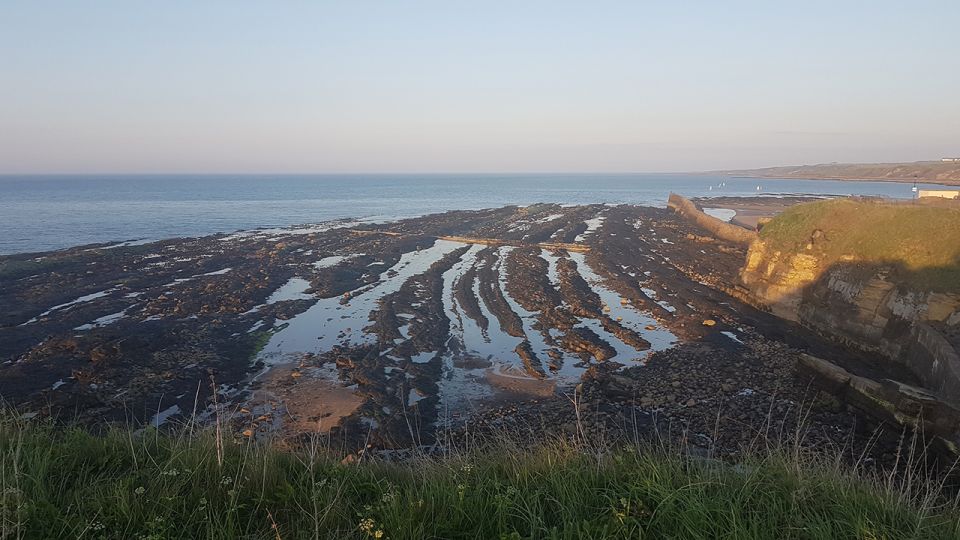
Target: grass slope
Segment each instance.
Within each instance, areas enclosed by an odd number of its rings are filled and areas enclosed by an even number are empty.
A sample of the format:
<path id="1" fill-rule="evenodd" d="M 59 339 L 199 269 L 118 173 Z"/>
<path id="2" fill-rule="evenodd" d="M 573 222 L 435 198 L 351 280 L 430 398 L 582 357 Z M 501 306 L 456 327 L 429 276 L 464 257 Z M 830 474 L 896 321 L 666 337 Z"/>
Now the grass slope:
<path id="1" fill-rule="evenodd" d="M 952 207 L 888 203 L 846 199 L 836 199 L 796 205 L 777 216 L 760 231 L 760 238 L 774 249 L 789 252 L 807 252 L 817 256 L 826 267 L 850 257 L 859 264 L 889 265 L 896 274 L 893 278 L 897 281 L 923 289 L 944 292 L 960 292 L 960 208 Z M 823 237 L 813 241 L 812 250 L 805 250 L 816 230 L 822 231 Z"/>
<path id="2" fill-rule="evenodd" d="M 545 444 L 533 450 L 508 445 L 498 451 L 398 464 L 370 462 L 344 465 L 307 449 L 292 453 L 253 443 L 230 443 L 220 451 L 211 433 L 190 437 L 118 430 L 96 436 L 81 430 L 4 420 L 0 425 L 0 476 L 2 495 L 0 535 L 4 538 L 248 538 L 279 539 L 312 538 L 472 539 L 573 538 L 773 538 L 960 539 L 960 517 L 954 501 L 935 508 L 929 501 L 830 462 L 773 453 L 733 466 L 659 450 L 624 449 L 597 454 L 560 443 Z"/>

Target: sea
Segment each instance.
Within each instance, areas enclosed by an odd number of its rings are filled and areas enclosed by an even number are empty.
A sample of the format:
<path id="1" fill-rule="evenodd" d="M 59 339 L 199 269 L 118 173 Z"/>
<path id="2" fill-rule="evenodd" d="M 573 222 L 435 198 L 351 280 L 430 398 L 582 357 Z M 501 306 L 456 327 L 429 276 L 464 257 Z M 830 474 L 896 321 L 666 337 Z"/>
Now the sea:
<path id="1" fill-rule="evenodd" d="M 149 241 L 178 237 L 194 237 L 223 232 L 311 224 L 343 218 L 386 221 L 451 210 L 549 203 L 572 205 L 596 203 L 665 206 L 670 191 L 687 196 L 824 195 L 862 195 L 902 198 L 913 198 L 912 184 L 891 182 L 744 178 L 704 174 L 384 174 L 368 175 L 319 174 L 302 175 L 0 175 L 0 255 L 55 250 L 79 245 L 124 241 Z M 925 183 L 919 188 L 940 189 L 945 187 Z"/>

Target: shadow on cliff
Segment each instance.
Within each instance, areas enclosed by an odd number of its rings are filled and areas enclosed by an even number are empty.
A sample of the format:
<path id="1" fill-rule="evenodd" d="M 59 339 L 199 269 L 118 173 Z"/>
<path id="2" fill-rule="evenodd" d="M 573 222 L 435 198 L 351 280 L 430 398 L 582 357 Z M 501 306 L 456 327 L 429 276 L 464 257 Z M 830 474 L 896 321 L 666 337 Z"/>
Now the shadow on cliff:
<path id="1" fill-rule="evenodd" d="M 908 322 L 919 319 L 928 320 L 926 313 L 932 298 L 936 303 L 936 296 L 960 295 L 960 255 L 950 265 L 911 268 L 899 260 L 880 261 L 868 263 L 858 262 L 839 262 L 831 265 L 821 272 L 815 280 L 799 288 L 803 303 L 819 304 L 829 308 L 858 303 L 865 308 L 870 307 L 880 316 L 904 319 Z M 931 314 L 935 318 L 941 315 L 945 317 L 949 315 L 937 312 Z M 863 297 L 870 293 L 882 293 L 874 297 Z"/>
<path id="2" fill-rule="evenodd" d="M 960 403 L 960 362 L 957 352 L 960 347 L 960 255 L 951 265 L 912 268 L 901 261 L 857 262 L 841 262 L 830 265 L 818 274 L 816 278 L 790 290 L 778 290 L 778 296 L 757 299 L 769 304 L 774 313 L 784 317 L 784 311 L 802 326 L 860 353 L 849 355 L 815 354 L 854 374 L 876 380 L 889 379 L 921 388 L 948 402 Z"/>

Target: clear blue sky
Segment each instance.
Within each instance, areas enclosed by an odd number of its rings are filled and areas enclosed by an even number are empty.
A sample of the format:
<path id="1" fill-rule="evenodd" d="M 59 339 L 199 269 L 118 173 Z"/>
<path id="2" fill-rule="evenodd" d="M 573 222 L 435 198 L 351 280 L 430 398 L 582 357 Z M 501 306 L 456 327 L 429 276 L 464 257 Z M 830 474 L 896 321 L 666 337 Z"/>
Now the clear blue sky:
<path id="1" fill-rule="evenodd" d="M 5 0 L 0 1 L 0 172 L 229 172 L 676 171 L 838 161 L 908 161 L 960 154 L 960 1 L 647 2 L 643 1 L 389 1 L 73 1 Z"/>

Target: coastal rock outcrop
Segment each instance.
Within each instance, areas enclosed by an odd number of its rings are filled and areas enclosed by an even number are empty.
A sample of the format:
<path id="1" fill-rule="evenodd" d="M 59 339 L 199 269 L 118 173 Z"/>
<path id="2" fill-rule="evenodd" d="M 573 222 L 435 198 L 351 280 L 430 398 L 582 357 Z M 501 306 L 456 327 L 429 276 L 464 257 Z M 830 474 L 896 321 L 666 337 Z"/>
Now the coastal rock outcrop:
<path id="1" fill-rule="evenodd" d="M 724 287 L 728 293 L 789 321 L 796 322 L 840 344 L 865 352 L 870 359 L 865 363 L 841 356 L 826 359 L 806 355 L 797 363 L 797 375 L 813 380 L 839 398 L 883 422 L 921 428 L 935 440 L 939 448 L 953 455 L 960 455 L 960 355 L 960 234 L 960 209 L 891 203 L 882 201 L 837 199 L 796 205 L 772 220 L 752 240 L 739 276 L 740 286 Z M 705 215 L 688 200 L 671 195 L 671 209 L 721 239 L 730 225 Z"/>
<path id="2" fill-rule="evenodd" d="M 956 455 L 960 454 L 960 408 L 943 400 L 928 389 L 888 379 L 877 380 L 854 374 L 828 361 L 802 353 L 798 361 L 798 374 L 813 377 L 826 390 L 861 409 L 869 410 L 884 421 L 916 427 L 937 445 L 939 450 Z"/>
<path id="3" fill-rule="evenodd" d="M 865 368 L 843 366 L 843 359 L 819 359 L 807 356 L 799 362 L 798 371 L 806 374 L 847 402 L 884 421 L 907 426 L 917 426 L 951 454 L 960 454 L 960 358 L 956 349 L 960 343 L 960 285 L 949 278 L 954 269 L 949 263 L 941 266 L 916 263 L 908 253 L 890 253 L 855 244 L 845 253 L 838 253 L 820 228 L 813 229 L 804 243 L 791 238 L 793 249 L 785 247 L 783 238 L 759 239 L 751 245 L 740 278 L 754 302 L 782 318 L 794 321 L 836 341 L 870 353 L 875 360 Z M 903 383 L 905 377 L 915 378 L 917 385 Z M 958 246 L 936 245 L 937 249 L 952 250 Z M 911 248 L 925 251 L 930 243 Z M 867 227 L 857 222 L 852 227 Z"/>
<path id="4" fill-rule="evenodd" d="M 855 260 L 851 255 L 839 263 L 828 265 L 814 255 L 807 253 L 786 253 L 773 249 L 761 239 L 750 247 L 741 279 L 756 301 L 780 317 L 798 322 L 830 337 L 903 365 L 915 374 L 925 386 L 952 401 L 960 401 L 960 364 L 956 360 L 956 346 L 938 332 L 934 325 L 953 327 L 960 321 L 960 294 L 926 290 L 897 281 L 888 265 Z"/>

